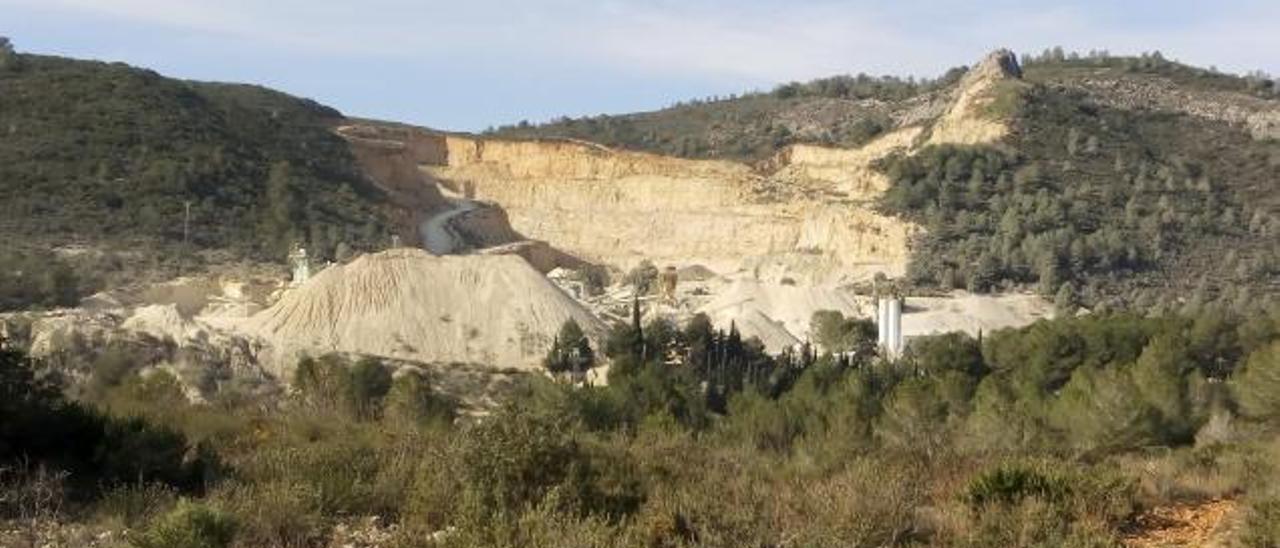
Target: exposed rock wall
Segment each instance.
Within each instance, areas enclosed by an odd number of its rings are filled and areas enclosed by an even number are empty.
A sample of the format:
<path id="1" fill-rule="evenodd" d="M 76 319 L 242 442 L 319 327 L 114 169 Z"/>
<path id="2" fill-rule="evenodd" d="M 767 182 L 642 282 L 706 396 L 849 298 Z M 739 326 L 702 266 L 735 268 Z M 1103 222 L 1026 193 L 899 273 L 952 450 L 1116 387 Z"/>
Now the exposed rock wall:
<path id="1" fill-rule="evenodd" d="M 550 243 L 584 259 L 626 267 L 645 258 L 663 264 L 703 264 L 722 272 L 738 270 L 746 257 L 799 255 L 823 257 L 824 274 L 863 276 L 878 270 L 899 273 L 904 265 L 906 242 L 914 227 L 871 211 L 865 204 L 838 199 L 839 192 L 862 199 L 874 198 L 887 185 L 869 170 L 870 161 L 906 145 L 914 134 L 894 133 L 854 153 L 817 147 L 794 147 L 776 161 L 786 166 L 769 174 L 735 162 L 692 160 L 621 151 L 571 141 L 503 141 L 447 136 L 447 163 L 423 167 L 434 178 L 454 182 L 476 198 L 497 203 L 508 213 L 512 227 L 521 233 Z"/>
<path id="2" fill-rule="evenodd" d="M 1008 135 L 1008 124 L 1001 120 L 998 112 L 991 112 L 1003 95 L 1015 93 L 1020 86 L 1021 70 L 1013 53 L 1007 50 L 999 50 L 991 54 L 966 74 L 958 85 L 953 102 L 934 125 L 929 137 L 929 144 L 953 144 L 970 145 L 994 142 Z"/>
<path id="3" fill-rule="evenodd" d="M 439 163 L 446 155 L 442 141 L 414 128 L 383 125 L 353 124 L 337 128 L 336 132 L 348 141 L 350 149 L 368 178 L 389 195 L 394 206 L 388 214 L 396 226 L 397 231 L 406 244 L 416 245 L 421 242 L 417 228 L 430 213 L 447 207 L 447 202 L 436 183 L 428 179 L 418 166 L 425 163 Z"/>
<path id="4" fill-rule="evenodd" d="M 456 226 L 478 241 L 509 245 L 512 233 L 546 242 L 580 259 L 627 268 L 643 259 L 680 266 L 700 263 L 724 274 L 745 269 L 818 282 L 855 281 L 883 272 L 892 276 L 904 273 L 910 239 L 919 227 L 875 212 L 874 203 L 891 183 L 873 167 L 876 161 L 894 153 L 908 154 L 927 144 L 991 142 L 1005 137 L 1009 127 L 990 107 L 1019 86 L 1020 71 L 1011 53 L 1000 50 L 975 67 L 951 93 L 934 94 L 919 106 L 923 117 L 919 124 L 898 128 L 855 150 L 805 145 L 790 146 L 770 160 L 754 166 L 730 161 L 694 160 L 612 149 L 590 143 L 568 140 L 511 140 L 425 132 L 403 135 L 404 127 L 351 126 L 342 132 L 369 156 L 385 147 L 392 180 L 411 180 L 401 173 L 405 161 L 417 164 L 427 182 L 435 182 L 464 197 L 491 202 L 506 212 L 509 228 L 484 213 L 459 218 Z"/>

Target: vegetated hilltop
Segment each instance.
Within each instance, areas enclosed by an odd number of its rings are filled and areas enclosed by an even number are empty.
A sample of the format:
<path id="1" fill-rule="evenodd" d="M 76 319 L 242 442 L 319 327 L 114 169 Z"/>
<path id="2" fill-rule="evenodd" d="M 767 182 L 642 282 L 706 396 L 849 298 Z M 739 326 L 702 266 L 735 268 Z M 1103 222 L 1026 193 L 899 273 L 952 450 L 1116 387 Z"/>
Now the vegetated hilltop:
<path id="1" fill-rule="evenodd" d="M 25 250 L 46 250 L 75 244 L 92 248 L 103 272 L 123 268 L 167 270 L 160 261 L 173 261 L 183 244 L 184 204 L 190 203 L 190 245 L 193 252 L 215 251 L 214 260 L 281 260 L 291 242 L 303 242 L 315 254 L 326 259 L 343 249 L 372 249 L 388 238 L 388 212 L 395 207 L 363 174 L 345 142 L 329 129 L 342 116 L 334 109 L 257 86 L 179 81 L 127 65 L 14 53 L 6 43 L 0 64 L 0 232 L 7 260 L 18 261 Z M 0 273 L 0 285 L 31 285 L 6 273 Z M 195 253 L 190 262 L 210 254 Z"/>
<path id="2" fill-rule="evenodd" d="M 946 94 L 967 70 L 958 66 L 936 80 L 905 79 L 892 76 L 875 77 L 864 74 L 826 78 L 804 83 L 787 83 L 770 92 L 756 92 L 684 102 L 654 112 L 561 119 L 533 126 L 526 122 L 490 130 L 487 134 L 504 137 L 562 137 L 589 141 L 612 147 L 694 158 L 753 160 L 765 159 L 790 143 L 804 143 L 846 147 L 858 146 L 887 131 L 937 117 L 946 106 Z"/>
<path id="3" fill-rule="evenodd" d="M 963 100 L 958 70 L 924 84 L 892 78 L 840 77 L 782 86 L 770 93 L 681 105 L 650 113 L 557 121 L 546 125 L 505 127 L 497 135 L 573 137 L 625 148 L 711 158 L 759 159 L 798 143 L 859 145 L 898 128 L 925 126 L 920 149 L 908 148 L 877 165 L 892 183 L 882 202 L 882 210 L 926 226 L 912 248 L 908 275 L 916 284 L 985 291 L 1032 286 L 1065 306 L 1174 306 L 1184 301 L 1246 303 L 1274 294 L 1280 281 L 1280 194 L 1274 192 L 1280 157 L 1280 85 L 1262 73 L 1236 76 L 1168 61 L 1157 53 L 1118 58 L 1099 51 L 1083 56 L 1055 49 L 1028 59 L 1020 81 L 1002 82 L 978 109 L 1007 123 L 1009 131 L 999 141 L 972 147 L 959 139 L 935 139 L 946 124 L 947 106 Z M 852 126 L 867 130 L 852 138 Z"/>

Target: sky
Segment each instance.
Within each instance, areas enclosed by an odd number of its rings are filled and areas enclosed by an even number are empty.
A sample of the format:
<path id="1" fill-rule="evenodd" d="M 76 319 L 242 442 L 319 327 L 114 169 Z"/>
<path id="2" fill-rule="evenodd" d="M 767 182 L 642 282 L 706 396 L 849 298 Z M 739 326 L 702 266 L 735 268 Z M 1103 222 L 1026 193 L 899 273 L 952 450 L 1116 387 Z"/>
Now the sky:
<path id="1" fill-rule="evenodd" d="M 431 0 L 0 0 L 0 36 L 8 36 L 19 51 L 126 62 L 179 78 L 256 83 L 319 101 L 351 115 L 407 122 L 442 129 L 469 131 L 526 120 L 654 110 L 681 100 L 772 88 L 776 83 L 858 72 L 934 78 L 953 66 L 973 64 L 990 51 L 1004 46 L 1022 54 L 1056 46 L 1083 52 L 1096 48 L 1123 54 L 1159 50 L 1168 58 L 1231 72 L 1259 70 L 1280 75 L 1280 0 L 1203 1 L 1190 0 L 1049 2 L 1002 0 L 872 1 L 852 0 Z"/>

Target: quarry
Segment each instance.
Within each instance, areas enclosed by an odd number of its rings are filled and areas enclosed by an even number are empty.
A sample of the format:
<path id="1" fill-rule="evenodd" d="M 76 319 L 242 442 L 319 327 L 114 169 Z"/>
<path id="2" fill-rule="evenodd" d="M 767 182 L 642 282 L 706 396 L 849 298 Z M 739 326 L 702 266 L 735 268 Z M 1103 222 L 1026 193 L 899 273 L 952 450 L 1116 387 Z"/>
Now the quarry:
<path id="1" fill-rule="evenodd" d="M 986 108 L 1006 86 L 1018 86 L 1019 69 L 1008 53 L 996 52 L 968 73 L 933 118 L 914 118 L 855 149 L 793 144 L 765 161 L 751 164 L 724 160 L 695 160 L 620 150 L 575 140 L 515 140 L 443 133 L 397 124 L 354 119 L 336 127 L 373 182 L 392 196 L 401 230 L 390 249 L 341 264 L 310 264 L 304 250 L 295 249 L 291 276 L 231 274 L 182 279 L 141 290 L 108 292 L 87 299 L 80 308 L 51 313 L 10 315 L 3 321 L 10 333 L 30 339 L 35 355 L 53 355 L 84 340 L 115 339 L 170 348 L 155 361 L 191 380 L 193 398 L 216 390 L 216 378 L 287 379 L 299 357 L 332 353 L 373 356 L 405 364 L 432 364 L 444 371 L 537 371 L 555 332 L 572 318 L 598 347 L 608 326 L 626 320 L 631 301 L 643 302 L 646 317 L 664 317 L 678 324 L 705 313 L 719 329 L 734 328 L 774 353 L 810 342 L 809 321 L 815 312 L 832 309 L 849 317 L 876 318 L 876 300 L 868 285 L 875 279 L 897 279 L 905 273 L 912 238 L 924 228 L 878 211 L 877 202 L 890 183 L 875 163 L 890 155 L 911 154 L 925 145 L 995 143 L 1007 133 L 1006 125 Z M 900 332 L 905 338 L 947 331 L 979 332 L 1024 325 L 1053 315 L 1049 303 L 1033 295 L 934 294 L 906 297 Z M 623 275 L 641 264 L 653 264 L 671 273 L 662 295 L 637 292 Z M 609 285 L 584 291 L 581 274 L 589 268 L 611 273 Z"/>
<path id="2" fill-rule="evenodd" d="M 1280 207 L 1274 176 L 1280 172 L 1280 82 L 1261 72 L 1238 75 L 1167 60 L 1158 52 L 1124 56 L 1047 49 L 1039 56 L 999 50 L 932 78 L 843 74 L 727 96 L 688 99 L 651 111 L 559 117 L 463 133 L 377 119 L 258 85 L 185 80 L 122 64 L 18 52 L 0 41 L 0 317 L 0 546 L 264 547 L 268 546 L 1276 546 L 1280 531 Z M 413 88 L 413 100 L 446 125 L 448 110 L 434 86 Z M 336 77 L 329 56 L 325 83 L 362 73 L 350 63 Z M 465 85 L 447 73 L 429 72 L 438 88 Z M 494 116 L 485 88 L 465 97 Z M 382 86 L 376 100 L 390 105 L 404 88 Z M 391 106 L 379 116 L 407 119 L 415 115 Z"/>

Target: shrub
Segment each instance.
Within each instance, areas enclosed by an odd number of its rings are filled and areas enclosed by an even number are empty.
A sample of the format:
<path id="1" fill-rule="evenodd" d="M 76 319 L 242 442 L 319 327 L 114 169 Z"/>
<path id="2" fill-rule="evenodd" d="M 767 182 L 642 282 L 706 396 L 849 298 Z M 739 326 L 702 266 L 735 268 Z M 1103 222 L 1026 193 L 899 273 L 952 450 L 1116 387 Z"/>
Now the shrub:
<path id="1" fill-rule="evenodd" d="M 412 424 L 420 424 L 426 422 L 433 422 L 441 424 L 451 424 L 457 416 L 457 402 L 446 396 L 437 393 L 433 390 L 425 373 L 411 370 L 403 370 L 393 381 L 384 401 L 383 417 L 388 419 L 406 421 Z"/>
<path id="2" fill-rule="evenodd" d="M 94 514 L 101 519 L 114 520 L 123 527 L 136 528 L 154 518 L 158 514 L 169 509 L 175 504 L 176 496 L 172 489 L 161 484 L 145 484 L 123 485 L 112 489 L 103 494 L 94 506 Z"/>
<path id="3" fill-rule="evenodd" d="M 1048 475 L 1037 469 L 1018 465 L 1001 465 L 974 478 L 967 487 L 965 497 L 966 501 L 975 508 L 991 504 L 1012 504 L 1020 502 L 1024 498 L 1034 496 L 1051 502 L 1063 500 L 1069 493 L 1069 487 L 1061 477 Z"/>
<path id="4" fill-rule="evenodd" d="M 637 293 L 642 295 L 654 292 L 657 288 L 656 281 L 659 275 L 658 268 L 650 261 L 646 259 L 642 261 L 624 276 L 623 282 L 633 287 Z"/>
<path id="5" fill-rule="evenodd" d="M 138 548 L 223 548 L 229 546 L 234 537 L 237 525 L 233 517 L 226 512 L 201 504 L 192 502 L 184 499 L 172 510 L 154 521 L 147 529 L 131 539 L 131 544 Z"/>
<path id="6" fill-rule="evenodd" d="M 968 546 L 1112 546 L 1118 544 L 1117 531 L 1135 511 L 1136 487 L 1132 481 L 1099 466 L 1084 468 L 1058 461 L 1032 463 L 1005 463 L 981 472 L 971 480 L 962 493 L 962 498 L 969 509 L 971 523 L 958 541 L 949 544 Z"/>
<path id="7" fill-rule="evenodd" d="M 237 517 L 240 527 L 237 538 L 244 544 L 250 546 L 307 546 L 322 536 L 326 527 L 326 520 L 321 513 L 316 490 L 310 486 L 285 480 L 260 480 L 247 485 L 229 486 L 215 494 L 215 499 Z"/>
<path id="8" fill-rule="evenodd" d="M 1273 419 L 1280 418 L 1280 342 L 1274 342 L 1253 352 L 1249 357 L 1243 369 L 1233 378 L 1232 383 L 1242 413 L 1248 417 L 1260 419 Z"/>
<path id="9" fill-rule="evenodd" d="M 1240 541 L 1244 546 L 1262 548 L 1280 545 L 1280 498 L 1273 497 L 1256 501 L 1251 504 L 1246 515 L 1243 530 L 1240 536 Z"/>

